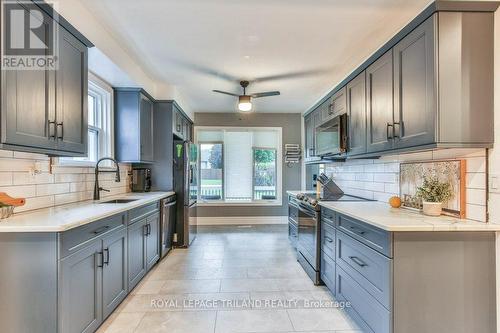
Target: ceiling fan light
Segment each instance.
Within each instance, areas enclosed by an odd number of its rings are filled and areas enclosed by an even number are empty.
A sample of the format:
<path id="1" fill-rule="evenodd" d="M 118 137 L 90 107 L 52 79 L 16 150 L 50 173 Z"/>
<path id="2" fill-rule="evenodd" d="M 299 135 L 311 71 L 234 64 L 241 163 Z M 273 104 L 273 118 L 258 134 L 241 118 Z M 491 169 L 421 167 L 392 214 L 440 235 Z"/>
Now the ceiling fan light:
<path id="1" fill-rule="evenodd" d="M 251 98 L 252 97 L 244 95 L 246 96 L 240 96 L 239 99 L 238 108 L 240 111 L 247 112 L 252 110 L 252 107 Z"/>

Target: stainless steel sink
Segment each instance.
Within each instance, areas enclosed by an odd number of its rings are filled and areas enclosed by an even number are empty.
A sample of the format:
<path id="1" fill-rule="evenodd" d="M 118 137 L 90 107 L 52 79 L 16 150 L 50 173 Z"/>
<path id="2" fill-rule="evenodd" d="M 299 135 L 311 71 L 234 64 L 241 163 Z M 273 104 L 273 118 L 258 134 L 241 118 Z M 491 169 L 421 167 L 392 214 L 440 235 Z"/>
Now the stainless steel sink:
<path id="1" fill-rule="evenodd" d="M 114 200 L 103 201 L 99 203 L 102 204 L 118 204 L 129 203 L 140 199 L 112 199 Z"/>

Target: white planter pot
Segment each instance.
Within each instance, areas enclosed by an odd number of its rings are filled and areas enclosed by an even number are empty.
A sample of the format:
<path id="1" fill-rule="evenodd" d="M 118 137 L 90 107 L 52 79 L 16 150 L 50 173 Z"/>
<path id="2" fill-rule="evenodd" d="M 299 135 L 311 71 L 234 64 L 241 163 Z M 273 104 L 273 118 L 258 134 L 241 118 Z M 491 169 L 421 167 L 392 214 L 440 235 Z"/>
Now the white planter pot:
<path id="1" fill-rule="evenodd" d="M 442 212 L 442 203 L 430 202 L 423 201 L 423 212 L 425 215 L 432 216 L 440 216 Z"/>

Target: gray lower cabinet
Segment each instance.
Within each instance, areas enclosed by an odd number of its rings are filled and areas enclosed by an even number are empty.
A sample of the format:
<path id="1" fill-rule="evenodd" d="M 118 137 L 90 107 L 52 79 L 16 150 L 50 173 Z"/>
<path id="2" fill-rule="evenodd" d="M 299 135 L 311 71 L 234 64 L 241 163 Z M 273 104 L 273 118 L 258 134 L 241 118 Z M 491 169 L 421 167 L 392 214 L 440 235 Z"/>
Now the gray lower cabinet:
<path id="1" fill-rule="evenodd" d="M 64 333 L 86 333 L 93 332 L 98 328 L 102 321 L 103 316 L 102 311 L 102 293 L 103 289 L 102 280 L 103 276 L 102 241 L 99 239 L 94 241 L 88 246 L 69 256 L 61 260 L 60 265 L 61 269 L 60 278 L 60 325 L 59 332 Z"/>
<path id="2" fill-rule="evenodd" d="M 146 245 L 145 243 L 146 249 L 145 253 L 146 257 L 146 268 L 148 272 L 156 263 L 159 259 L 160 255 L 159 228 L 160 228 L 160 215 L 157 213 L 152 215 L 147 218 L 147 222 Z"/>
<path id="3" fill-rule="evenodd" d="M 128 292 L 127 267 L 127 232 L 126 228 L 121 228 L 121 229 L 104 238 L 102 242 L 103 252 L 103 280 L 102 294 L 103 320 L 107 318 L 125 298 Z"/>
<path id="4" fill-rule="evenodd" d="M 128 285 L 129 291 L 133 289 L 144 276 L 156 263 L 159 260 L 160 254 L 159 228 L 160 216 L 156 205 L 137 208 L 128 215 L 132 217 L 135 212 L 145 213 L 134 219 L 128 227 Z"/>
<path id="5" fill-rule="evenodd" d="M 329 209 L 322 207 L 321 234 L 321 279 L 339 301 L 348 302 L 345 310 L 364 332 L 375 333 L 468 332 L 478 332 L 487 333 L 496 331 L 496 297 L 491 291 L 495 289 L 495 234 L 491 232 L 420 232 L 416 231 L 398 232 L 390 232 Z M 463 316 L 464 302 L 474 311 L 468 315 Z M 333 233 L 336 240 L 330 243 L 327 238 L 331 238 Z M 335 253 L 335 257 L 331 259 L 331 253 Z"/>
<path id="6" fill-rule="evenodd" d="M 146 273 L 147 268 L 145 251 L 146 247 L 146 220 L 144 219 L 128 226 L 128 283 L 129 291 L 133 289 L 144 276 Z"/>
<path id="7" fill-rule="evenodd" d="M 394 122 L 393 111 L 393 62 L 392 51 L 391 49 L 366 69 L 366 83 L 367 105 L 367 152 L 377 152 L 391 149 L 393 144 L 393 126 Z"/>
<path id="8" fill-rule="evenodd" d="M 55 156 L 85 156 L 87 152 L 87 133 L 88 129 L 87 120 L 87 104 L 88 84 L 87 77 L 88 67 L 87 48 L 93 46 L 87 41 L 76 37 L 76 29 L 71 34 L 64 26 L 58 26 L 57 57 L 56 70 L 49 68 L 45 70 L 2 70 L 1 75 L 1 113 L 0 148 L 22 151 L 45 153 Z M 50 46 L 49 37 L 53 34 L 52 18 L 46 13 L 38 8 L 37 4 L 26 2 L 20 2 L 9 6 L 15 6 L 17 10 L 26 12 L 34 24 L 40 23 L 39 32 L 43 42 Z M 23 55 L 21 49 L 19 55 Z"/>
<path id="9" fill-rule="evenodd" d="M 364 71 L 347 84 L 346 92 L 348 121 L 349 125 L 348 134 L 348 155 L 366 154 L 367 141 L 366 128 L 367 121 L 366 108 L 366 75 Z"/>

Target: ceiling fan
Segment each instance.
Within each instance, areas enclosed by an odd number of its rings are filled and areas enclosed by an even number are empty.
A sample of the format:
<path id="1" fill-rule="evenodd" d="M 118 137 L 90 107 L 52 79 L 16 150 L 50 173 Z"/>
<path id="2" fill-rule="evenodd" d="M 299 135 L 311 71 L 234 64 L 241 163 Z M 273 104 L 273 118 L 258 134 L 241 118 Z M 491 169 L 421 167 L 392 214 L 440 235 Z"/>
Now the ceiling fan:
<path id="1" fill-rule="evenodd" d="M 252 98 L 259 98 L 271 96 L 275 96 L 280 95 L 280 91 L 274 91 L 257 93 L 246 95 L 246 89 L 250 83 L 249 81 L 241 81 L 240 84 L 243 89 L 243 95 L 240 95 L 232 93 L 219 90 L 212 90 L 215 92 L 224 94 L 232 96 L 238 97 L 239 100 L 238 107 L 239 110 L 245 112 L 252 110 L 252 101 L 251 103 Z"/>

